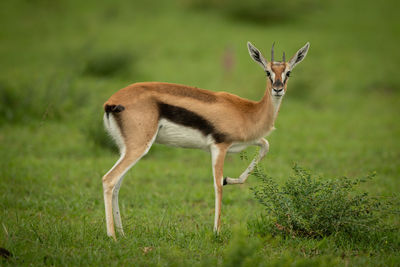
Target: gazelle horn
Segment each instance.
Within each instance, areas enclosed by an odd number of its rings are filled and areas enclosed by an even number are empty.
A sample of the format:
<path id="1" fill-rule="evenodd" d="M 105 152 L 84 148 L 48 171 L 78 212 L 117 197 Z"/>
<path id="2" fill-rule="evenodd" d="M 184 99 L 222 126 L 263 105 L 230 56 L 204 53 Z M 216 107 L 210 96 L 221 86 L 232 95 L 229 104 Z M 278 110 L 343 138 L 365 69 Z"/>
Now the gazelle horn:
<path id="1" fill-rule="evenodd" d="M 271 49 L 271 62 L 274 62 L 274 48 L 275 42 L 274 42 Z"/>
<path id="2" fill-rule="evenodd" d="M 282 61 L 285 62 L 286 62 L 285 57 L 285 52 L 283 52 L 283 57 Z"/>

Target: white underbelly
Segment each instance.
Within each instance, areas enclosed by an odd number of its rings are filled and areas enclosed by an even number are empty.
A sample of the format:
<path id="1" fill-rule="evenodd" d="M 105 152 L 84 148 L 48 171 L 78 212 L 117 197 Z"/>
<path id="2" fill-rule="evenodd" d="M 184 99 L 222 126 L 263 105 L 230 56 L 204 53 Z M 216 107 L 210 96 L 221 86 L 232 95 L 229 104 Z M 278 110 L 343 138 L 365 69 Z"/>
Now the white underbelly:
<path id="1" fill-rule="evenodd" d="M 247 147 L 251 145 L 251 143 L 234 143 L 229 147 L 228 152 L 229 153 L 237 153 L 242 151 L 247 148 Z"/>
<path id="2" fill-rule="evenodd" d="M 214 141 L 211 135 L 206 136 L 200 131 L 196 129 L 177 124 L 165 119 L 161 119 L 159 122 L 159 130 L 156 137 L 155 142 L 161 144 L 178 147 L 189 148 L 195 148 L 208 150 L 209 147 Z"/>
<path id="3" fill-rule="evenodd" d="M 215 142 L 211 135 L 205 135 L 200 131 L 196 129 L 178 124 L 162 118 L 159 122 L 159 128 L 155 142 L 159 144 L 164 144 L 170 146 L 186 148 L 192 148 L 203 149 L 209 151 L 209 147 Z M 228 153 L 237 153 L 242 151 L 249 146 L 255 143 L 251 141 L 247 142 L 234 143 L 228 148 Z"/>

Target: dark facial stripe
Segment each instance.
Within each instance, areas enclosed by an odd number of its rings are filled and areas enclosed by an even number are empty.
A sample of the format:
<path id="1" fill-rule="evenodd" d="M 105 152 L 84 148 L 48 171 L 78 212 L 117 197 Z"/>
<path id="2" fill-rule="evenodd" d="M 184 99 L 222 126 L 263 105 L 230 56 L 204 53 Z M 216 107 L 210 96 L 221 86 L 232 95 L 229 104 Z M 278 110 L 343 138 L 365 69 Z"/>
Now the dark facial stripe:
<path id="1" fill-rule="evenodd" d="M 214 126 L 207 120 L 195 113 L 184 108 L 179 107 L 159 102 L 158 105 L 160 117 L 167 119 L 173 122 L 178 124 L 196 129 L 202 132 L 206 136 L 211 134 L 214 139 L 217 143 L 223 143 L 226 139 L 226 135 L 222 133 L 217 132 Z"/>
<path id="2" fill-rule="evenodd" d="M 271 82 L 272 83 L 273 83 L 272 76 L 273 75 L 268 75 L 270 76 L 267 76 Z"/>

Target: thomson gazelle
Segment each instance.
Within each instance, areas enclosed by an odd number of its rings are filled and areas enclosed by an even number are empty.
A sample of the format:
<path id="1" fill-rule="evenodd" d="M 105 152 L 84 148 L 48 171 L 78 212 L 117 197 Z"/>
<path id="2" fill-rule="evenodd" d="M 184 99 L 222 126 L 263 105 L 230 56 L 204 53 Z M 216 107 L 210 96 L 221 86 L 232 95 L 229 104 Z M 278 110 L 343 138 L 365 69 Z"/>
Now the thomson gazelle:
<path id="1" fill-rule="evenodd" d="M 104 119 L 105 127 L 119 146 L 121 156 L 114 166 L 103 177 L 103 184 L 107 229 L 107 234 L 116 239 L 114 223 L 119 233 L 123 235 L 123 231 L 118 203 L 118 194 L 125 173 L 147 153 L 154 142 L 179 147 L 203 149 L 211 153 L 215 195 L 215 208 L 214 231 L 218 233 L 220 229 L 220 223 L 222 192 L 222 186 L 232 184 L 243 184 L 256 165 L 266 154 L 269 148 L 268 141 L 264 138 L 273 128 L 280 106 L 282 98 L 286 91 L 288 79 L 293 68 L 304 59 L 309 48 L 309 42 L 303 47 L 286 63 L 284 53 L 282 61 L 274 61 L 274 54 L 272 46 L 270 63 L 265 59 L 257 48 L 249 42 L 247 44 L 250 55 L 266 72 L 267 80 L 266 92 L 261 100 L 257 102 L 245 99 L 226 92 L 214 92 L 184 85 L 156 82 L 136 83 L 120 90 L 112 96 L 104 105 Z M 251 145 L 260 146 L 258 157 L 254 158 L 246 170 L 237 178 L 223 178 L 223 169 L 226 152 L 239 152 Z"/>

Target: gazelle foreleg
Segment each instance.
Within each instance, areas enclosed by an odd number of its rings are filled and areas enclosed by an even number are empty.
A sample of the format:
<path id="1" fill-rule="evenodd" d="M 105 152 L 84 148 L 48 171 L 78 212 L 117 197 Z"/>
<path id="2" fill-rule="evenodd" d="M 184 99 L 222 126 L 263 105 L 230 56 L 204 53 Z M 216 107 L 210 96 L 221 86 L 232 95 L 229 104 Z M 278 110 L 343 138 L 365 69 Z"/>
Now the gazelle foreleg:
<path id="1" fill-rule="evenodd" d="M 215 197 L 215 208 L 214 227 L 214 231 L 217 235 L 219 233 L 221 221 L 220 219 L 221 215 L 222 194 L 223 180 L 223 170 L 224 162 L 227 151 L 229 147 L 229 144 L 223 144 L 213 144 L 210 149 L 211 149 L 212 165 L 214 181 Z"/>
<path id="2" fill-rule="evenodd" d="M 246 169 L 239 177 L 240 178 L 232 178 L 228 177 L 224 178 L 223 183 L 223 185 L 242 184 L 245 182 L 248 177 L 255 167 L 259 162 L 267 153 L 269 150 L 269 144 L 267 140 L 263 138 L 259 140 L 253 145 L 260 146 L 260 150 L 258 155 L 254 158 L 250 164 Z"/>

